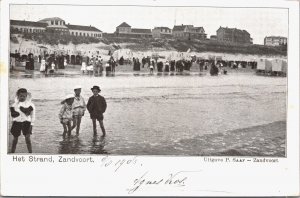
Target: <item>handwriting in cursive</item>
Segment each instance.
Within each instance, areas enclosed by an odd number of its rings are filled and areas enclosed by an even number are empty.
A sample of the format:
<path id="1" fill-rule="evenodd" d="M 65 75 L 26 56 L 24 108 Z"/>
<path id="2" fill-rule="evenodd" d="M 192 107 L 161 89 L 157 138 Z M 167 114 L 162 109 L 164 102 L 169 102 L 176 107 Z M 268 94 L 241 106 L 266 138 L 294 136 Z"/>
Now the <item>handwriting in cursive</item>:
<path id="1" fill-rule="evenodd" d="M 145 186 L 151 186 L 149 185 L 155 186 L 162 185 L 166 185 L 178 187 L 182 187 L 186 185 L 186 180 L 187 182 L 188 177 L 183 174 L 189 172 L 195 172 L 193 171 L 178 171 L 180 172 L 172 173 L 170 174 L 165 177 L 153 179 L 148 178 L 149 172 L 145 172 L 141 177 L 134 179 L 133 186 L 130 188 L 126 190 L 128 190 L 128 194 L 131 194 L 135 192 Z"/>
<path id="2" fill-rule="evenodd" d="M 101 159 L 101 166 L 107 167 L 111 167 L 114 168 L 114 172 L 117 172 L 121 167 L 128 166 L 132 166 L 137 164 L 137 156 L 133 156 L 132 158 L 128 159 L 121 159 L 115 160 L 112 158 L 108 156 L 106 156 Z"/>

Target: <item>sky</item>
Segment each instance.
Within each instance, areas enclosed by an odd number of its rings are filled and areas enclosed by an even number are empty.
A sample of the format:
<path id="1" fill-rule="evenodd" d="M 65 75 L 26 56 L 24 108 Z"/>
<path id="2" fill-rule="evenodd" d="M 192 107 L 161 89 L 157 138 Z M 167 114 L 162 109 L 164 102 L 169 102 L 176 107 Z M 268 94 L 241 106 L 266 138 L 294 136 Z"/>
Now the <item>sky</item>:
<path id="1" fill-rule="evenodd" d="M 165 26 L 171 28 L 175 25 L 188 24 L 196 26 L 203 26 L 208 38 L 212 35 L 216 35 L 216 31 L 220 26 L 247 30 L 253 39 L 253 43 L 258 44 L 263 44 L 264 36 L 281 36 L 288 37 L 288 10 L 275 8 L 231 8 L 209 7 L 177 7 L 121 6 L 87 6 L 55 5 L 10 5 L 10 19 L 21 20 L 36 21 L 50 17 L 60 17 L 67 23 L 78 25 L 92 25 L 104 32 L 113 33 L 117 26 L 124 22 L 128 23 L 133 28 L 145 28 L 152 29 L 157 26 Z"/>

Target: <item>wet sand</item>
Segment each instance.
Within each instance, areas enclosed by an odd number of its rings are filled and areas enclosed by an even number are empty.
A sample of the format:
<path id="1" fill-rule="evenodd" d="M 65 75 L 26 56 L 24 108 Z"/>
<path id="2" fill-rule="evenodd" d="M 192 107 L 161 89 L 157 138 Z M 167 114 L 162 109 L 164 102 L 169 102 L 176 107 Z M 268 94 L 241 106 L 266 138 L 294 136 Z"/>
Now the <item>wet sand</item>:
<path id="1" fill-rule="evenodd" d="M 32 139 L 34 153 L 65 154 L 69 153 L 78 154 L 144 155 L 209 156 L 226 156 L 230 155 L 249 156 L 285 156 L 286 114 L 286 78 L 257 76 L 250 73 L 241 73 L 235 72 L 225 76 L 214 77 L 192 73 L 188 75 L 156 75 L 126 73 L 100 77 L 75 75 L 71 73 L 46 77 L 38 73 L 33 76 L 29 74 L 25 75 L 16 74 L 11 76 L 9 83 L 10 103 L 18 87 L 27 87 L 32 93 L 37 110 L 37 118 Z M 107 99 L 108 107 L 104 120 L 107 131 L 107 137 L 101 139 L 100 134 L 93 138 L 91 121 L 87 112 L 82 121 L 81 131 L 78 137 L 74 136 L 74 130 L 72 136 L 64 140 L 61 135 L 63 127 L 59 124 L 58 115 L 61 98 L 68 93 L 72 93 L 72 87 L 76 84 L 81 84 L 83 88 L 82 95 L 86 101 L 91 94 L 90 88 L 94 85 L 100 85 L 103 96 Z M 27 153 L 24 138 L 20 137 L 17 153 Z M 12 138 L 11 134 L 9 139 L 10 147 Z"/>

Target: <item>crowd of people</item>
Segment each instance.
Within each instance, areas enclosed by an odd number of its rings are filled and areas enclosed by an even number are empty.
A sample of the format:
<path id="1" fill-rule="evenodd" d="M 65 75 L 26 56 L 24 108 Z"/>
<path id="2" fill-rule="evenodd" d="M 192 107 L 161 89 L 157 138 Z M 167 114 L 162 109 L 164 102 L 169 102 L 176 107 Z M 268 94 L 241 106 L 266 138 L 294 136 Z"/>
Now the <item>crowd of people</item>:
<path id="1" fill-rule="evenodd" d="M 25 62 L 25 69 L 30 70 L 34 70 L 34 63 L 36 62 L 40 63 L 40 71 L 46 73 L 44 74 L 53 73 L 59 69 L 65 69 L 67 65 L 81 65 L 80 71 L 84 74 L 89 74 L 102 75 L 104 71 L 108 74 L 114 74 L 118 65 L 133 65 L 133 71 L 139 71 L 147 69 L 151 75 L 154 71 L 161 72 L 176 72 L 180 73 L 184 71 L 190 71 L 192 67 L 195 68 L 199 68 L 198 72 L 209 71 L 210 75 L 227 74 L 227 68 L 237 69 L 249 66 L 255 70 L 257 62 L 235 61 L 214 60 L 202 59 L 195 57 L 191 57 L 188 59 L 184 59 L 184 58 L 177 60 L 166 59 L 158 57 L 144 57 L 139 60 L 139 57 L 127 58 L 125 59 L 122 55 L 119 59 L 115 59 L 110 52 L 109 60 L 104 60 L 99 54 L 90 56 L 77 54 L 77 56 L 73 55 L 54 53 L 35 56 L 31 53 L 20 56 L 20 54 L 16 52 L 15 54 L 11 54 L 11 67 L 14 68 L 16 60 Z"/>
<path id="2" fill-rule="evenodd" d="M 91 88 L 92 96 L 88 100 L 87 105 L 84 99 L 81 95 L 82 86 L 74 86 L 74 94 L 68 94 L 61 102 L 61 107 L 58 116 L 59 120 L 63 127 L 62 137 L 71 136 L 72 130 L 76 128 L 76 133 L 77 137 L 79 134 L 81 122 L 82 117 L 85 115 L 85 111 L 88 110 L 93 126 L 93 132 L 94 136 L 97 135 L 97 122 L 98 120 L 102 133 L 103 138 L 106 134 L 104 126 L 104 117 L 103 115 L 106 110 L 107 106 L 106 101 L 104 97 L 100 95 L 101 90 L 100 87 L 95 85 Z M 25 137 L 27 148 L 29 153 L 32 153 L 31 136 L 34 124 L 36 117 L 36 108 L 32 101 L 32 97 L 31 93 L 24 88 L 17 89 L 16 96 L 14 102 L 10 107 L 10 112 L 12 119 L 12 125 L 10 131 L 13 137 L 11 152 L 14 153 L 18 142 L 18 139 L 22 132 Z"/>

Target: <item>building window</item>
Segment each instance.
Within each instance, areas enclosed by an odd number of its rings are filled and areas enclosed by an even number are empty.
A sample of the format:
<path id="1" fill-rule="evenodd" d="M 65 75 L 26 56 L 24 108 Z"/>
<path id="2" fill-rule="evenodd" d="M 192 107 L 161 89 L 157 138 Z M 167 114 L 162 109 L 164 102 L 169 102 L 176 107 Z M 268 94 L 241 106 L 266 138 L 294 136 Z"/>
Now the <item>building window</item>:
<path id="1" fill-rule="evenodd" d="M 85 33 L 83 33 L 83 36 L 85 36 Z"/>
<path id="2" fill-rule="evenodd" d="M 79 35 L 81 36 L 82 35 L 80 31 Z"/>
<path id="3" fill-rule="evenodd" d="M 54 25 L 54 23 L 55 22 L 51 21 L 51 25 Z"/>
<path id="4" fill-rule="evenodd" d="M 58 21 L 55 21 L 55 25 L 58 25 Z"/>
<path id="5" fill-rule="evenodd" d="M 78 36 L 78 32 L 76 32 L 76 36 Z"/>

